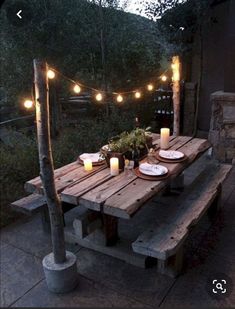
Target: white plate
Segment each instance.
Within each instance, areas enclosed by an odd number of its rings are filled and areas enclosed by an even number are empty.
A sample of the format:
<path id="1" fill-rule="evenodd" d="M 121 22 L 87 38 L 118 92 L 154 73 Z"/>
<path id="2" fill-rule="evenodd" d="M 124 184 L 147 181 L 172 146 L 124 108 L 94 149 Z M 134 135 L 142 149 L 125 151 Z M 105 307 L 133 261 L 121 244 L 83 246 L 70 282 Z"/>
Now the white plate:
<path id="1" fill-rule="evenodd" d="M 90 159 L 92 162 L 93 163 L 99 162 L 104 160 L 100 157 L 100 153 L 99 152 L 97 153 L 84 153 L 79 156 L 79 159 L 83 161 L 87 159 Z"/>
<path id="2" fill-rule="evenodd" d="M 166 150 L 160 150 L 159 152 L 159 156 L 166 159 L 170 159 L 174 160 L 176 159 L 180 159 L 184 157 L 184 154 L 183 153 L 179 151 L 170 150 L 166 151 L 168 150 L 164 151 Z"/>
<path id="3" fill-rule="evenodd" d="M 139 167 L 140 172 L 146 175 L 153 176 L 160 176 L 165 175 L 168 171 L 168 170 L 165 166 L 153 164 L 145 163 L 141 163 Z"/>

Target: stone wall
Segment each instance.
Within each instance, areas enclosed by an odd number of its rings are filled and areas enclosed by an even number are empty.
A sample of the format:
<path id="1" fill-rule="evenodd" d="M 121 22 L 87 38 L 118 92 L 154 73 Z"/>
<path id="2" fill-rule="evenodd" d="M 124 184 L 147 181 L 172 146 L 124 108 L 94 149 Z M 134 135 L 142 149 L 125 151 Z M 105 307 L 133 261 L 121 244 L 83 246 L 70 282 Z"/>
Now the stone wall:
<path id="1" fill-rule="evenodd" d="M 210 125 L 209 138 L 213 146 L 213 154 L 215 158 L 222 162 L 232 163 L 235 164 L 235 93 L 228 93 L 221 91 L 211 94 L 212 113 Z"/>

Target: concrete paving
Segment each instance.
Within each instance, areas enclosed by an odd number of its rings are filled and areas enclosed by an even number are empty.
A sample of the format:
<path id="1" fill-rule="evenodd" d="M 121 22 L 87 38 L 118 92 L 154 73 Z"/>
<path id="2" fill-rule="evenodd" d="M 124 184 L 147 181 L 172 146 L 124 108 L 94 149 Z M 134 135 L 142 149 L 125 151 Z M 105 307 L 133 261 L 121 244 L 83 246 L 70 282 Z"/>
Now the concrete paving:
<path id="1" fill-rule="evenodd" d="M 157 273 L 156 267 L 144 269 L 133 266 L 119 260 L 76 245 L 67 245 L 67 249 L 76 254 L 78 259 L 79 285 L 75 290 L 67 294 L 56 295 L 48 291 L 41 264 L 42 258 L 51 251 L 50 235 L 43 233 L 39 216 L 22 219 L 2 229 L 0 235 L 1 261 L 0 275 L 1 307 L 117 307 L 139 307 L 154 308 L 158 306 L 163 307 L 229 307 L 235 307 L 235 183 L 235 167 L 223 186 L 223 207 L 215 222 L 211 226 L 206 217 L 193 232 L 187 244 L 187 257 L 185 271 L 180 277 L 173 279 Z M 206 292 L 206 285 L 208 278 L 219 272 L 228 275 L 233 281 L 234 287 L 232 293 L 221 301 L 217 301 Z M 185 173 L 186 182 L 190 183 L 195 175 L 203 166 L 205 162 L 205 157 Z M 135 237 L 137 227 L 145 219 L 141 212 L 132 223 L 133 229 L 133 234 L 128 236 Z M 146 213 L 150 214 L 155 203 L 165 201 L 164 198 L 151 202 L 146 208 Z M 121 224 L 121 233 L 125 236 L 125 224 Z"/>

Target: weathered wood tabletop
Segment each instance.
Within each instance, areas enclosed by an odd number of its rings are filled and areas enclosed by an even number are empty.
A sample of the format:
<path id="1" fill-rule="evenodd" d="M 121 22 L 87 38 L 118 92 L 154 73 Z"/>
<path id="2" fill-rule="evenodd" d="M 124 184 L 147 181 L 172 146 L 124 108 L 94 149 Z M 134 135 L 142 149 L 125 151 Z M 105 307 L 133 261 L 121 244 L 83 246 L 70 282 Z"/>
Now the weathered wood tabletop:
<path id="1" fill-rule="evenodd" d="M 61 201 L 76 205 L 82 205 L 89 209 L 94 210 L 112 216 L 119 218 L 124 218 L 128 219 L 136 213 L 146 201 L 165 188 L 169 181 L 176 177 L 190 165 L 204 152 L 210 147 L 210 143 L 206 139 L 194 138 L 186 136 L 170 137 L 170 150 L 180 150 L 187 156 L 187 160 L 180 163 L 160 163 L 168 168 L 169 172 L 169 177 L 163 180 L 155 181 L 144 180 L 137 177 L 134 172 L 131 176 L 126 176 L 124 172 L 115 177 L 111 177 L 109 169 L 106 165 L 95 166 L 91 172 L 85 172 L 83 166 L 76 162 L 64 166 L 54 171 L 56 188 L 61 197 Z M 25 190 L 30 193 L 37 192 L 43 195 L 43 189 L 40 177 L 37 177 L 25 183 Z M 158 134 L 153 134 L 153 144 L 155 144 L 157 150 L 159 147 L 160 140 Z"/>

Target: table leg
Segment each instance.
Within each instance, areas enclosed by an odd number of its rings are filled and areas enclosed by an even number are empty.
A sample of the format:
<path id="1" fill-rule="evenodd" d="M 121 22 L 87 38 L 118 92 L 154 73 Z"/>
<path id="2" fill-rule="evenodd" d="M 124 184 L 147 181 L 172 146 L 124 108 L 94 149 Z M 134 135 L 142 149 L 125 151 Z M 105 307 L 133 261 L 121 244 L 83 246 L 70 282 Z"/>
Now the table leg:
<path id="1" fill-rule="evenodd" d="M 116 217 L 104 214 L 103 215 L 103 225 L 105 237 L 106 246 L 112 246 L 116 244 L 119 238 L 118 235 L 118 218 Z"/>

